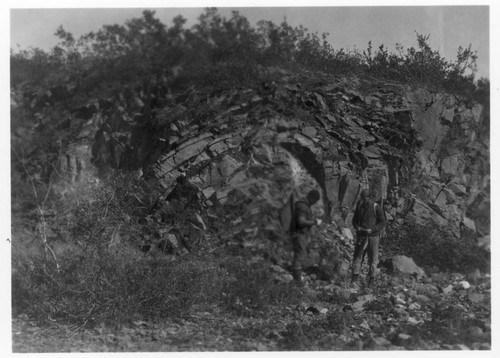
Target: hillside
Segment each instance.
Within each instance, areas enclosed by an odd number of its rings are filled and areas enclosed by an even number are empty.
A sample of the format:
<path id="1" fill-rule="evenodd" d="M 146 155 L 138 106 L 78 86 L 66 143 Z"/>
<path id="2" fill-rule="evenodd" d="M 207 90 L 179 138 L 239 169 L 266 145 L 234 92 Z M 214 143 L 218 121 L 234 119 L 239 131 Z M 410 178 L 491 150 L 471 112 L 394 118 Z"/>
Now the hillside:
<path id="1" fill-rule="evenodd" d="M 410 48 L 405 58 L 392 55 L 380 48 L 378 53 L 344 54 L 298 29 L 266 23 L 253 30 L 239 14 L 224 20 L 211 8 L 191 30 L 183 29 L 183 19 L 176 18 L 172 27 L 165 27 L 149 12 L 121 27 L 108 27 L 77 42 L 61 28 L 58 32 L 63 46 L 50 53 L 12 55 L 11 137 L 12 141 L 13 330 L 15 351 L 108 351 L 444 349 L 490 349 L 490 253 L 489 104 L 484 79 L 476 83 L 464 72 L 469 56 L 462 56 L 453 67 L 428 47 L 425 37 L 419 35 L 419 52 Z M 381 244 L 381 277 L 375 289 L 348 286 L 354 241 L 352 223 L 353 210 L 363 187 L 375 190 L 388 218 L 386 234 Z M 293 248 L 280 223 L 280 212 L 292 195 L 303 197 L 311 189 L 318 189 L 322 196 L 312 211 L 325 222 L 314 230 L 306 268 L 307 290 L 294 286 L 289 270 Z M 70 343 L 50 343 L 47 336 L 71 337 Z M 215 328 L 210 334 L 199 336 L 209 326 Z M 266 43 L 258 43 L 259 34 L 267 36 Z"/>

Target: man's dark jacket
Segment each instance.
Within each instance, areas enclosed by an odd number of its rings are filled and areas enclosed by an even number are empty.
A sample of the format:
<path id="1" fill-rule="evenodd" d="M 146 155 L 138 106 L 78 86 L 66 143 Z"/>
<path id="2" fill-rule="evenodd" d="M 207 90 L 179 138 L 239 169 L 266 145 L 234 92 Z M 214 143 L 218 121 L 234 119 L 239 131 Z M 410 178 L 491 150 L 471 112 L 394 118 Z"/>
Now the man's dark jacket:
<path id="1" fill-rule="evenodd" d="M 353 218 L 352 223 L 354 227 L 359 227 L 365 229 L 370 229 L 373 231 L 367 236 L 374 236 L 378 235 L 381 230 L 385 227 L 386 221 L 381 205 L 374 202 L 375 201 L 370 200 L 367 203 L 359 202 L 355 211 Z"/>

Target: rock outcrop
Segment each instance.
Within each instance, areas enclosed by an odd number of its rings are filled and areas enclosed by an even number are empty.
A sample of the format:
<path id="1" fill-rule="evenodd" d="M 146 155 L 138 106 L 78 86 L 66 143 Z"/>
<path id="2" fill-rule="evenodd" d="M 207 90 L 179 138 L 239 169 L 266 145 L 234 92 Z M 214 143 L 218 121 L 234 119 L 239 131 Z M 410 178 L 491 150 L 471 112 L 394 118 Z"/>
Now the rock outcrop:
<path id="1" fill-rule="evenodd" d="M 168 105 L 156 114 L 156 125 L 148 129 L 143 116 L 108 115 L 97 132 L 92 150 L 95 164 L 142 170 L 145 179 L 162 187 L 166 197 L 172 191 L 179 176 L 184 175 L 201 193 L 200 200 L 205 207 L 216 205 L 223 207 L 230 218 L 232 235 L 243 231 L 246 238 L 267 238 L 280 235 L 278 212 L 293 191 L 302 197 L 313 187 L 323 194 L 314 210 L 341 228 L 349 227 L 354 207 L 361 190 L 368 187 L 376 190 L 384 205 L 390 225 L 399 225 L 406 221 L 422 224 L 430 222 L 450 228 L 457 237 L 477 239 L 489 233 L 489 188 L 489 142 L 484 136 L 482 107 L 453 95 L 432 92 L 427 89 L 351 78 L 341 78 L 307 74 L 301 77 L 286 72 L 262 69 L 262 87 L 239 89 L 220 94 L 198 94 L 194 91 L 181 103 Z"/>

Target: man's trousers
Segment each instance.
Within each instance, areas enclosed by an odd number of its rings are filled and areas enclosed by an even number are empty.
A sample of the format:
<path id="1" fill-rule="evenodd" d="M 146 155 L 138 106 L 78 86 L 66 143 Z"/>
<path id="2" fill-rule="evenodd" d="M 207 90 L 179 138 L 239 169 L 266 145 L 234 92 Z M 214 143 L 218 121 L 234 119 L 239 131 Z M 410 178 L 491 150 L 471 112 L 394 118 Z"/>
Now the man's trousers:
<path id="1" fill-rule="evenodd" d="M 369 271 L 368 276 L 374 279 L 377 275 L 378 270 L 379 252 L 379 242 L 380 240 L 379 235 L 374 236 L 370 236 L 362 235 L 358 234 L 355 246 L 353 261 L 353 275 L 358 275 L 360 274 L 363 258 L 366 253 L 368 259 Z"/>
<path id="2" fill-rule="evenodd" d="M 303 264 L 306 259 L 308 254 L 307 249 L 309 243 L 310 237 L 309 232 L 301 231 L 295 233 L 292 237 L 292 239 L 294 254 L 292 265 L 292 270 L 300 270 L 303 268 Z"/>

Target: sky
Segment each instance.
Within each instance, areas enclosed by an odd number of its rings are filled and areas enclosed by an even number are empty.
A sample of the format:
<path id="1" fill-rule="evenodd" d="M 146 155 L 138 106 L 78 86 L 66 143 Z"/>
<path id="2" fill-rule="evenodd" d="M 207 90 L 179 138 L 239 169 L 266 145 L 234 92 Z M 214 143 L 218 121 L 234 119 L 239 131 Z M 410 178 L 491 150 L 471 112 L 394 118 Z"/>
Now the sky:
<path id="1" fill-rule="evenodd" d="M 489 38 L 489 6 L 344 6 L 313 6 L 303 2 L 301 6 L 278 6 L 274 6 L 234 7 L 218 6 L 220 14 L 230 17 L 232 10 L 237 10 L 255 26 L 259 20 L 270 20 L 278 24 L 284 19 L 293 26 L 304 25 L 310 32 L 329 33 L 328 40 L 335 49 L 366 49 L 370 40 L 376 49 L 381 43 L 394 52 L 396 43 L 400 43 L 406 48 L 416 45 L 416 32 L 425 35 L 429 35 L 432 48 L 440 51 L 441 55 L 450 60 L 454 60 L 459 46 L 465 47 L 470 44 L 478 55 L 478 72 L 476 77 L 490 77 L 489 66 L 490 47 Z M 119 2 L 125 5 L 113 8 L 18 8 L 14 5 L 10 10 L 10 47 L 14 49 L 32 47 L 37 47 L 47 50 L 53 47 L 59 41 L 54 34 L 59 25 L 76 37 L 88 32 L 98 30 L 103 24 L 124 24 L 126 20 L 140 16 L 144 9 L 156 10 L 156 15 L 167 27 L 176 15 L 180 14 L 188 20 L 187 27 L 192 26 L 203 11 L 203 7 L 175 7 L 180 3 L 174 3 L 173 7 L 167 8 L 155 7 L 156 3 L 151 7 L 142 7 L 143 3 L 135 2 L 135 8 L 126 7 L 127 2 Z M 248 2 L 243 4 L 253 5 L 258 3 Z M 205 6 L 213 5 L 217 3 L 209 2 Z M 281 3 L 294 5 L 289 2 Z"/>

